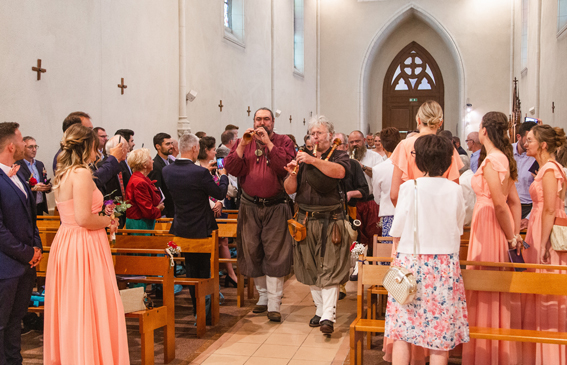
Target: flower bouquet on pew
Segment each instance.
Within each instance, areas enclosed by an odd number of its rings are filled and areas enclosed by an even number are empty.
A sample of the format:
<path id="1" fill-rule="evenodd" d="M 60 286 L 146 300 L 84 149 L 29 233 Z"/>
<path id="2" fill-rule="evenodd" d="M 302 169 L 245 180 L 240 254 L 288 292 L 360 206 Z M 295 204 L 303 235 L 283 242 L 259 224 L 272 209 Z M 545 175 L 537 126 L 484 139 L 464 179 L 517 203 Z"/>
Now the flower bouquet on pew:
<path id="1" fill-rule="evenodd" d="M 171 267 L 175 266 L 174 256 L 176 256 L 181 253 L 181 250 L 179 246 L 172 241 L 167 242 L 167 247 L 165 250 L 168 255 L 169 255 L 170 259 Z"/>
<path id="2" fill-rule="evenodd" d="M 356 241 L 354 241 L 351 246 L 350 248 L 351 256 L 355 261 L 356 259 L 353 272 L 350 277 L 350 281 L 357 281 L 358 279 L 358 265 L 356 264 L 358 261 L 359 255 L 364 255 L 366 258 L 367 250 L 367 246 Z"/>
<path id="3" fill-rule="evenodd" d="M 112 220 L 113 225 L 115 219 L 125 214 L 127 209 L 132 206 L 129 200 L 124 200 L 119 195 L 112 200 L 108 200 L 104 201 L 104 214 L 109 215 Z M 116 236 L 114 232 L 112 232 L 110 238 L 112 244 L 115 244 L 116 240 Z"/>

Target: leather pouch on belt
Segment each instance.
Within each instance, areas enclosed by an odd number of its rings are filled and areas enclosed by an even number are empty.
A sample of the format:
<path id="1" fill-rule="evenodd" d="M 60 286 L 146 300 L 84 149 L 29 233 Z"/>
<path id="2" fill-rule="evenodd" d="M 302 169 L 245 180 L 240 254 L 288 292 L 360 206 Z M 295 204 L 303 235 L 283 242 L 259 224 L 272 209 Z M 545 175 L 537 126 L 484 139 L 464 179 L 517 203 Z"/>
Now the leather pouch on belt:
<path id="1" fill-rule="evenodd" d="M 294 240 L 298 242 L 303 241 L 306 237 L 306 227 L 302 224 L 298 222 L 294 219 L 289 219 L 287 222 L 289 231 Z"/>
<path id="2" fill-rule="evenodd" d="M 335 222 L 334 221 L 333 226 L 331 232 L 331 236 L 333 244 L 337 245 L 341 243 L 342 243 L 342 233 L 340 227 L 340 225 Z"/>

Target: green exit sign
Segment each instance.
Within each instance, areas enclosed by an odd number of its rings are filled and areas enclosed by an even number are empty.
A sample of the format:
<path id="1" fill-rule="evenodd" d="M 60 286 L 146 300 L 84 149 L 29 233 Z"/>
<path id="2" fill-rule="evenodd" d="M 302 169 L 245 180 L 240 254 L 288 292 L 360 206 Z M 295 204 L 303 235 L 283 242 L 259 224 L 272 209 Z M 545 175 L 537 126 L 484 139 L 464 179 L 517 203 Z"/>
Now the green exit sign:
<path id="1" fill-rule="evenodd" d="M 416 98 L 409 98 L 409 101 L 412 102 L 416 102 L 419 100 Z"/>

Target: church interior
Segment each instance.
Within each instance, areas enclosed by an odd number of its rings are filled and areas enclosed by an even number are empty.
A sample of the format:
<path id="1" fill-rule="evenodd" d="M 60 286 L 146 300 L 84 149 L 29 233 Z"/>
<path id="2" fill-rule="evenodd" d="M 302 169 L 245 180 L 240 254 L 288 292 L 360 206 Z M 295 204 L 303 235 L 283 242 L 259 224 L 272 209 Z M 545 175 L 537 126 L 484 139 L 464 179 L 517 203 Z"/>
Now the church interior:
<path id="1" fill-rule="evenodd" d="M 109 135 L 122 128 L 134 130 L 136 147 L 152 148 L 152 137 L 162 131 L 175 137 L 202 130 L 219 141 L 226 124 L 235 124 L 242 132 L 253 125 L 252 113 L 263 106 L 275 112 L 275 133 L 294 135 L 300 145 L 311 116 L 324 115 L 334 124 L 336 132 L 376 133 L 387 127 L 397 127 L 403 134 L 416 129 L 415 116 L 423 101 L 435 100 L 444 108 L 444 128 L 464 141 L 469 133 L 478 130 L 482 116 L 490 110 L 536 119 L 552 126 L 567 128 L 567 66 L 567 0 L 165 0 L 73 0 L 3 0 L 0 4 L 0 121 L 19 123 L 22 135 L 35 137 L 38 146 L 37 159 L 51 164 L 62 136 L 61 123 L 71 111 L 88 112 L 95 127 L 104 127 Z M 245 296 L 243 305 L 237 307 L 237 288 L 221 289 L 225 297 L 218 326 L 208 327 L 204 337 L 197 337 L 187 291 L 176 298 L 176 355 L 171 364 L 351 364 L 349 327 L 357 312 L 357 283 L 349 281 L 347 298 L 339 302 L 336 332 L 327 338 L 303 324 L 310 319 L 313 304 L 308 289 L 291 277 L 286 280 L 282 306 L 283 324 L 273 325 L 251 313 L 254 301 Z M 36 331 L 22 338 L 24 364 L 42 364 L 42 334 Z M 138 321 L 127 321 L 131 363 L 142 363 Z M 381 334 L 375 335 L 363 363 L 386 364 L 381 354 Z M 165 362 L 164 335 L 158 330 L 154 349 L 155 363 Z M 460 354 L 450 354 L 450 363 L 460 363 Z M 55 203 L 52 193 L 47 197 L 50 211 Z"/>

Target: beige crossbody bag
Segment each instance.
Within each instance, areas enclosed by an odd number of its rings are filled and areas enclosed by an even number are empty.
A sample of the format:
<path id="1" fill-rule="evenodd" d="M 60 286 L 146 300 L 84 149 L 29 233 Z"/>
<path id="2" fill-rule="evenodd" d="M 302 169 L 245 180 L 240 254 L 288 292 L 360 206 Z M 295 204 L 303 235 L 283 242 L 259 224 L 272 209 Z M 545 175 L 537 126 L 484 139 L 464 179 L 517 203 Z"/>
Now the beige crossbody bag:
<path id="1" fill-rule="evenodd" d="M 382 285 L 395 300 L 402 305 L 408 304 L 414 300 L 417 292 L 417 286 L 416 279 L 413 273 L 406 268 L 392 265 L 384 277 Z M 414 200 L 414 253 L 413 258 L 414 262 L 417 262 L 417 242 L 418 238 L 417 223 L 417 181 L 414 180 L 415 187 Z"/>

